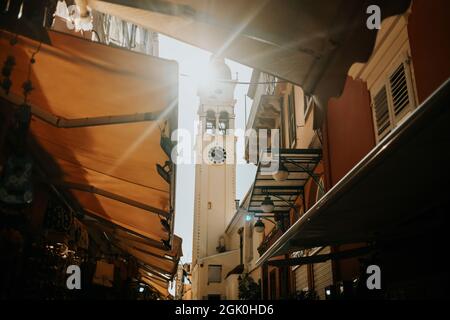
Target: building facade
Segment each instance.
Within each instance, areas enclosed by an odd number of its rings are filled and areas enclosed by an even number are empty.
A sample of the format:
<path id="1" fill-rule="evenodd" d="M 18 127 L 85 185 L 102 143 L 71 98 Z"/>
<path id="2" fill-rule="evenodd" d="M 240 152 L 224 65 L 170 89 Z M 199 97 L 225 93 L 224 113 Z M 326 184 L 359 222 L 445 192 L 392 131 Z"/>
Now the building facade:
<path id="1" fill-rule="evenodd" d="M 355 63 L 349 70 L 345 86 L 340 97 L 329 99 L 323 124 L 318 128 L 316 113 L 319 109 L 313 96 L 309 96 L 301 87 L 275 79 L 270 87 L 266 83 L 248 91 L 254 102 L 247 128 L 280 130 L 280 148 L 289 149 L 298 153 L 313 149 L 322 151 L 320 160 L 296 197 L 288 199 L 290 210 L 290 221 L 284 229 L 272 223 L 265 223 L 264 237 L 258 248 L 258 253 L 262 256 L 273 247 L 278 239 L 307 214 L 318 209 L 315 205 L 329 191 L 342 182 L 357 165 L 393 131 L 398 131 L 422 103 L 448 79 L 450 67 L 442 52 L 449 52 L 448 44 L 441 45 L 448 36 L 448 23 L 440 12 L 444 12 L 448 5 L 442 1 L 438 3 L 439 12 L 424 1 L 416 0 L 405 14 L 391 17 L 383 21 L 370 60 L 366 63 Z M 262 297 L 267 299 L 294 298 L 328 299 L 346 297 L 363 296 L 368 292 L 358 291 L 368 263 L 378 263 L 384 267 L 389 275 L 388 289 L 383 291 L 384 297 L 419 297 L 432 296 L 431 289 L 438 296 L 442 289 L 437 289 L 438 277 L 429 273 L 430 264 L 420 263 L 420 276 L 400 274 L 399 264 L 409 261 L 413 264 L 418 264 L 408 246 L 394 245 L 397 250 L 382 248 L 376 254 L 334 259 L 343 253 L 356 252 L 368 246 L 368 242 L 356 242 L 338 245 L 318 246 L 309 245 L 298 252 L 287 241 L 283 244 L 291 246 L 290 253 L 279 256 L 273 255 L 257 264 L 261 269 Z M 268 76 L 255 71 L 253 78 L 260 82 Z M 337 226 L 330 222 L 323 233 L 332 233 Z M 257 210 L 250 205 L 246 208 L 250 214 L 257 215 Z M 295 173 L 289 169 L 288 180 L 294 178 Z M 274 176 L 273 185 L 283 186 Z M 412 244 L 421 241 L 409 235 Z M 256 158 L 247 150 L 249 161 Z M 270 196 L 276 207 L 276 194 Z M 401 199 L 384 200 L 401 203 Z M 384 245 L 388 240 L 377 240 Z M 402 262 L 393 256 L 402 256 Z M 255 184 L 260 183 L 257 177 Z M 258 158 L 257 165 L 262 161 Z"/>

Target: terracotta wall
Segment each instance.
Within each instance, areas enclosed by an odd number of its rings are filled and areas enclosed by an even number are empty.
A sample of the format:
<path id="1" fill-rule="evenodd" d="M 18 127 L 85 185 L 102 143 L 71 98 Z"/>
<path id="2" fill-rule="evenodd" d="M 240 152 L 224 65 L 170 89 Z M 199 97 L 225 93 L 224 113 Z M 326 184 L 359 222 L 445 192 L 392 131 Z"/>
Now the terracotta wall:
<path id="1" fill-rule="evenodd" d="M 408 32 L 416 80 L 419 102 L 422 102 L 439 87 L 442 83 L 450 77 L 450 1 L 446 0 L 414 0 L 411 13 L 408 24 Z"/>
<path id="2" fill-rule="evenodd" d="M 370 101 L 370 95 L 364 82 L 348 77 L 341 97 L 330 99 L 328 104 L 327 117 L 324 129 L 324 159 L 327 177 L 327 189 L 331 188 L 357 164 L 375 145 L 375 139 Z M 415 74 L 419 102 L 422 102 L 450 77 L 450 0 L 414 0 L 411 14 L 409 18 L 408 32 Z M 334 274 L 335 280 L 350 280 L 357 275 L 359 266 L 357 259 L 347 259 L 334 262 Z M 333 248 L 333 251 L 350 250 L 362 245 L 354 244 Z"/>
<path id="3" fill-rule="evenodd" d="M 335 185 L 344 176 L 375 146 L 375 138 L 373 125 L 372 112 L 370 105 L 370 95 L 365 82 L 348 77 L 341 97 L 330 99 L 328 106 L 326 125 L 324 129 L 325 140 L 324 143 L 324 155 L 325 165 L 327 169 L 327 187 L 329 188 Z M 334 282 L 342 280 L 350 280 L 357 276 L 359 269 L 359 264 L 357 259 L 347 259 L 332 262 L 333 278 Z M 346 250 L 361 246 L 356 244 L 331 249 L 333 252 L 342 250 Z"/>
<path id="4" fill-rule="evenodd" d="M 328 106 L 326 124 L 328 155 L 330 186 L 332 187 L 360 161 L 375 145 L 375 139 L 373 126 L 372 113 L 370 105 L 370 95 L 364 82 L 348 77 L 341 97 L 330 99 Z"/>

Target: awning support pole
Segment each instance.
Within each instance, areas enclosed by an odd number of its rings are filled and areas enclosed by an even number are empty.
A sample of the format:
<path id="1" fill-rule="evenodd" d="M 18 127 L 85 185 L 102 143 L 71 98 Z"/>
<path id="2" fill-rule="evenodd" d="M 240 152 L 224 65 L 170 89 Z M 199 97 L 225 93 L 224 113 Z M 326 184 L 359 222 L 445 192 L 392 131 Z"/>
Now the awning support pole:
<path id="1" fill-rule="evenodd" d="M 76 183 L 64 182 L 55 182 L 55 185 L 57 185 L 67 189 L 72 189 L 90 193 L 97 194 L 110 199 L 132 206 L 164 217 L 169 219 L 171 214 L 167 212 L 130 199 L 121 196 L 101 189 L 95 187 L 90 185 L 85 185 Z"/>
<path id="2" fill-rule="evenodd" d="M 29 102 L 27 104 L 31 107 L 31 111 L 34 116 L 42 121 L 47 123 L 57 128 L 76 128 L 109 125 L 134 123 L 150 121 L 156 121 L 161 117 L 161 112 L 152 112 L 106 116 L 79 118 L 69 119 L 59 116 L 57 116 Z M 14 104 L 19 105 L 23 103 L 23 98 L 11 93 L 7 95 L 0 91 L 0 97 Z"/>

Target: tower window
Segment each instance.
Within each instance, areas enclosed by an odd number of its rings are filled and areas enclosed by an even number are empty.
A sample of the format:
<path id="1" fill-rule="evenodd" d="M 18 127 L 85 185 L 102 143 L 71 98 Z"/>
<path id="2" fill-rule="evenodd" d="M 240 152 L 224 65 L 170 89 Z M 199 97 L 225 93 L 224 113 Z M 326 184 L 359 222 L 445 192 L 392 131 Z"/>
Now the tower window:
<path id="1" fill-rule="evenodd" d="M 213 134 L 215 133 L 216 125 L 216 121 L 215 112 L 210 110 L 208 110 L 206 116 L 206 128 L 205 126 L 206 133 Z"/>
<path id="2" fill-rule="evenodd" d="M 209 265 L 208 268 L 208 284 L 213 283 L 221 283 L 222 273 L 222 266 L 220 265 Z"/>
<path id="3" fill-rule="evenodd" d="M 224 136 L 229 128 L 229 116 L 228 112 L 224 111 L 220 113 L 219 120 L 219 133 Z"/>

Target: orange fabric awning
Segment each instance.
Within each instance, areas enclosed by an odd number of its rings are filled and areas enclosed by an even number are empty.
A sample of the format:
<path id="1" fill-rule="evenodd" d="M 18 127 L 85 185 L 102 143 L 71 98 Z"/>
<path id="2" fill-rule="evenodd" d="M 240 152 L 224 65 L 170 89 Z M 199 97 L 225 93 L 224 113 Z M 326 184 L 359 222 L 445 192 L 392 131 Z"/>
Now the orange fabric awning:
<path id="1" fill-rule="evenodd" d="M 22 85 L 28 75 L 29 61 L 33 54 L 38 51 L 35 56 L 36 63 L 32 65 L 30 74 L 34 89 L 29 96 L 29 103 L 34 106 L 55 116 L 69 119 L 118 116 L 166 111 L 170 105 L 176 107 L 178 88 L 178 67 L 176 62 L 133 52 L 124 49 L 116 48 L 93 42 L 73 36 L 53 31 L 48 31 L 52 45 L 42 44 L 39 48 L 39 42 L 22 36 L 17 36 L 18 43 L 13 46 L 9 42 L 15 35 L 5 31 L 1 31 L 0 44 L 2 49 L 0 53 L 0 61 L 4 61 L 8 55 L 13 55 L 16 61 L 11 78 L 13 84 L 11 91 L 14 95 L 22 96 Z"/>
<path id="2" fill-rule="evenodd" d="M 168 137 L 177 126 L 178 70 L 176 62 L 111 47 L 53 31 L 48 31 L 51 45 L 40 43 L 18 35 L 16 45 L 9 43 L 16 35 L 0 30 L 0 61 L 5 61 L 8 56 L 13 56 L 16 62 L 11 75 L 12 86 L 8 96 L 0 89 L 1 96 L 16 104 L 24 102 L 22 84 L 28 79 L 32 81 L 33 89 L 26 100 L 33 112 L 30 140 L 31 150 L 45 174 L 47 180 L 57 187 L 65 190 L 87 214 L 99 219 L 108 221 L 119 227 L 157 243 L 171 238 L 175 248 L 180 249 L 172 235 L 173 231 L 163 227 L 160 218 L 172 218 L 173 186 L 159 175 L 156 165 L 164 166 L 170 159 L 161 147 L 161 137 Z M 150 255 L 141 259 L 166 270 L 172 268 Z M 35 63 L 29 64 L 33 56 Z"/>
<path id="3" fill-rule="evenodd" d="M 168 283 L 164 281 L 155 279 L 155 278 L 150 277 L 145 273 L 146 272 L 141 270 L 141 280 L 146 284 L 151 287 L 159 293 L 164 297 L 166 298 L 170 295 L 168 291 Z"/>
<path id="4" fill-rule="evenodd" d="M 248 0 L 242 1 L 204 0 L 141 1 L 137 0 L 88 0 L 89 7 L 94 10 L 115 16 L 228 58 L 301 86 L 305 92 L 316 95 L 325 105 L 330 97 L 340 95 L 344 85 L 348 70 L 353 63 L 367 61 L 371 54 L 375 41 L 377 30 L 367 29 L 367 8 L 371 5 L 378 5 L 381 10 L 381 19 L 403 13 L 410 7 L 410 0 L 340 0 L 291 1 L 269 0 Z"/>
<path id="5" fill-rule="evenodd" d="M 142 237 L 134 233 L 129 232 L 112 224 L 107 224 L 94 220 L 85 220 L 87 227 L 101 238 L 108 239 L 109 243 L 115 248 L 132 256 L 138 261 L 140 265 L 144 267 L 156 276 L 169 280 L 176 272 L 179 260 L 182 255 L 182 239 L 174 234 L 171 248 L 166 248 L 161 242 Z"/>
<path id="6" fill-rule="evenodd" d="M 174 234 L 171 248 L 165 248 L 163 244 L 150 239 L 144 238 L 120 228 L 115 227 L 112 225 L 106 225 L 94 220 L 85 222 L 91 230 L 98 230 L 100 234 L 105 233 L 113 246 L 135 257 L 142 266 L 146 266 L 147 269 L 153 271 L 155 275 L 162 275 L 167 278 L 170 278 L 176 271 L 180 257 L 183 255 L 182 250 L 182 239 Z"/>
<path id="7" fill-rule="evenodd" d="M 133 256 L 139 261 L 149 266 L 153 269 L 161 273 L 166 275 L 170 275 L 174 274 L 174 267 L 176 268 L 178 261 L 174 264 L 173 261 L 155 256 L 146 251 L 145 252 L 132 247 L 126 245 L 122 242 L 119 242 L 119 247 L 126 251 Z"/>

